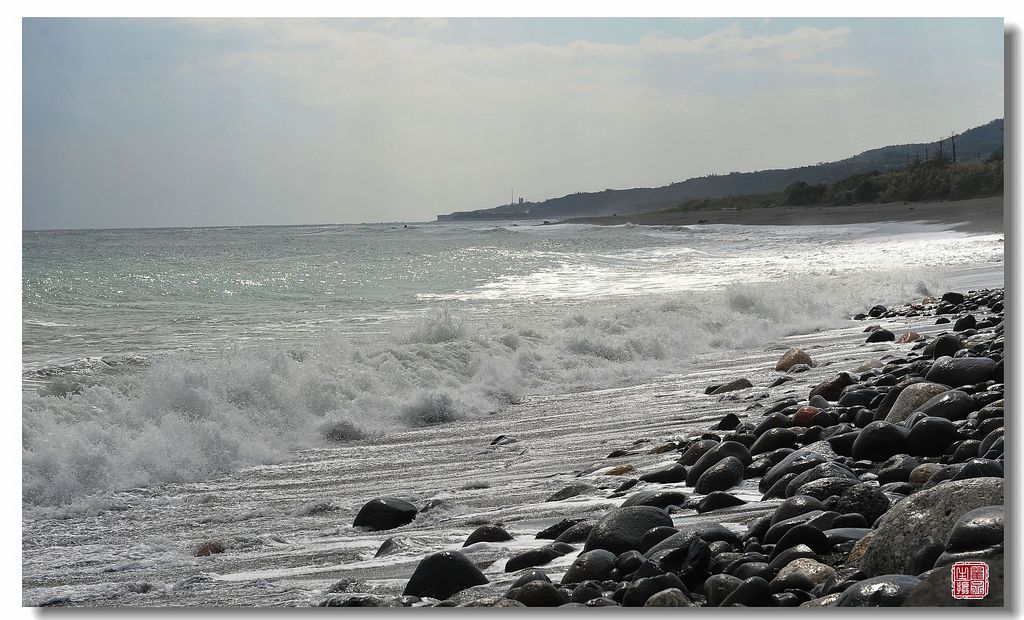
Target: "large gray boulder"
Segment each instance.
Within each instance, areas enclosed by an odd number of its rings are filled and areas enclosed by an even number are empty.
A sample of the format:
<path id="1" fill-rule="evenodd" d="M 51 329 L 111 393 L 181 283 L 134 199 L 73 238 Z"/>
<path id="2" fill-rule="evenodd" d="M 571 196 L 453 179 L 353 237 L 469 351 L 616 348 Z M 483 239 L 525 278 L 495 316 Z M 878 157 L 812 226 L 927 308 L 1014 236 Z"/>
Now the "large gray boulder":
<path id="1" fill-rule="evenodd" d="M 911 414 L 935 396 L 947 392 L 950 388 L 946 385 L 930 382 L 924 382 L 908 385 L 902 390 L 886 416 L 884 421 L 895 424 L 901 423 Z"/>
<path id="2" fill-rule="evenodd" d="M 600 520 L 592 529 L 585 544 L 584 552 L 600 549 L 605 549 L 617 555 L 632 550 L 639 550 L 644 533 L 655 527 L 673 525 L 672 520 L 664 510 L 648 506 L 632 506 L 613 509 Z"/>
<path id="3" fill-rule="evenodd" d="M 976 508 L 1003 503 L 1003 478 L 985 477 L 944 483 L 912 495 L 895 505 L 882 516 L 877 529 L 860 561 L 860 570 L 870 577 L 881 575 L 901 573 L 907 559 L 930 538 L 934 540 L 945 540 L 950 531 L 962 515 Z"/>

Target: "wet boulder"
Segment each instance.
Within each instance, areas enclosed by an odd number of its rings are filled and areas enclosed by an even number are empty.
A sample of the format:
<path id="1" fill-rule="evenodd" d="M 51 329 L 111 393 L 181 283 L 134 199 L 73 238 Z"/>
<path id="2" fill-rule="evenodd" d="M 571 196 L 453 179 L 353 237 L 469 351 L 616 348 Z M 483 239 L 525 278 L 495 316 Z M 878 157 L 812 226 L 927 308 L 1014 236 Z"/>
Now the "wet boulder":
<path id="1" fill-rule="evenodd" d="M 373 499 L 362 506 L 353 523 L 353 527 L 365 527 L 377 531 L 393 529 L 412 522 L 418 512 L 416 507 L 408 501 L 393 497 L 383 497 Z"/>
<path id="2" fill-rule="evenodd" d="M 596 524 L 589 534 L 584 550 L 605 549 L 617 555 L 627 551 L 640 549 L 643 536 L 647 531 L 655 527 L 673 525 L 672 520 L 664 510 L 647 506 L 631 506 L 613 509 Z"/>
<path id="3" fill-rule="evenodd" d="M 456 593 L 471 587 L 488 583 L 486 576 L 464 555 L 455 551 L 446 551 L 427 556 L 420 562 L 407 583 L 402 595 L 410 595 L 445 600 Z"/>

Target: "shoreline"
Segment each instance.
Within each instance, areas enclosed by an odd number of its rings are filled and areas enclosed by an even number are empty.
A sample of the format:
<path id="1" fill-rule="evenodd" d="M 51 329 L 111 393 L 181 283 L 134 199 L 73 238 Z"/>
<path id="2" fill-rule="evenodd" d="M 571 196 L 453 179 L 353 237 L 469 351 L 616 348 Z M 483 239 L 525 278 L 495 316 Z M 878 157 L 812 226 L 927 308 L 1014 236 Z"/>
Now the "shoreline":
<path id="1" fill-rule="evenodd" d="M 704 358 L 687 373 L 630 387 L 587 393 L 538 397 L 502 421 L 470 420 L 410 432 L 384 445 L 369 443 L 331 450 L 312 450 L 284 467 L 258 467 L 213 481 L 164 487 L 161 494 L 122 492 L 117 503 L 132 509 L 100 513 L 118 517 L 108 533 L 118 556 L 157 534 L 185 549 L 207 540 L 224 541 L 226 552 L 201 558 L 153 549 L 149 554 L 169 556 L 154 566 L 140 565 L 117 575 L 122 586 L 90 598 L 61 601 L 59 590 L 48 587 L 57 571 L 74 565 L 70 558 L 24 553 L 23 604 L 94 605 L 240 605 L 399 604 L 405 586 L 421 560 L 437 552 L 458 551 L 483 571 L 490 583 L 460 591 L 442 605 L 512 604 L 505 596 L 515 580 L 536 567 L 557 583 L 583 554 L 583 540 L 571 542 L 572 551 L 525 570 L 505 571 L 505 563 L 553 542 L 533 536 L 565 518 L 585 518 L 593 524 L 639 491 L 679 492 L 687 495 L 687 507 L 669 511 L 672 525 L 681 531 L 708 523 L 723 524 L 739 537 L 758 519 L 775 513 L 782 499 L 762 498 L 757 475 L 726 491 L 748 503 L 700 514 L 693 511 L 698 494 L 683 482 L 639 482 L 615 498 L 617 489 L 672 462 L 706 432 L 733 440 L 745 430 L 712 430 L 730 413 L 756 433 L 773 403 L 786 398 L 806 400 L 808 390 L 840 371 L 849 371 L 867 358 L 911 358 L 914 344 L 865 343 L 864 327 L 877 322 L 898 334 L 911 329 L 932 340 L 951 325 L 936 325 L 932 315 L 902 316 L 898 312 L 835 330 L 785 337 L 777 345 Z M 361 506 L 382 494 L 412 499 L 420 511 L 410 524 L 374 532 L 349 528 Z M 23 525 L 41 545 L 51 531 L 61 531 L 60 540 L 35 549 L 72 544 L 98 516 L 84 514 L 82 518 L 30 521 Z M 817 364 L 803 373 L 778 373 L 773 367 L 787 346 L 807 350 Z M 501 524 L 515 539 L 460 546 L 482 524 Z M 98 585 L 112 582 L 102 563 L 68 573 L 73 583 Z M 706 387 L 748 377 L 754 387 L 718 395 L 706 395 Z M 576 495 L 549 502 L 551 494 L 581 482 L 590 488 Z M 154 522 L 134 522 L 128 516 L 158 507 L 161 517 Z M 374 555 L 386 540 L 394 540 L 396 550 L 377 560 Z M 252 531 L 270 532 L 279 537 L 252 545 Z M 816 554 L 823 565 L 835 564 L 840 558 L 834 554 Z M 125 584 L 155 584 L 150 591 L 125 590 Z M 493 444 L 497 434 L 517 439 L 507 444 Z M 787 375 L 791 380 L 775 388 L 768 384 Z M 196 579 L 207 573 L 219 575 L 214 581 Z M 438 604 L 427 597 L 411 605 Z M 622 473 L 608 473 L 610 467 L 623 467 Z M 848 466 L 845 456 L 835 462 Z"/>
<path id="2" fill-rule="evenodd" d="M 830 225 L 924 221 L 951 225 L 954 230 L 972 233 L 1003 233 L 1005 201 L 1003 196 L 944 202 L 907 202 L 843 206 L 773 207 L 741 210 L 715 209 L 670 213 L 653 213 L 567 218 L 556 223 L 600 224 L 605 226 L 631 224 L 651 226 L 672 226 L 706 224 L 767 225 Z"/>

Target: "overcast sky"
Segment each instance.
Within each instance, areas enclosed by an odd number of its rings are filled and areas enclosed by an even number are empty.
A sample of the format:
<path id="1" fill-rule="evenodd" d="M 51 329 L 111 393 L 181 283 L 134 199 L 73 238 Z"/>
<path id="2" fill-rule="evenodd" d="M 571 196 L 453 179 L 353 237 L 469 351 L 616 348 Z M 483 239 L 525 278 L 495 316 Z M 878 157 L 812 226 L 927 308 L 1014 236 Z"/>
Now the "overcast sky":
<path id="1" fill-rule="evenodd" d="M 882 145 L 934 140 L 1003 116 L 1003 31 L 1000 19 L 725 19 L 428 19 L 424 20 L 190 20 L 28 19 L 23 22 L 23 227 L 70 228 L 423 221 L 449 211 L 492 207 L 509 201 L 510 188 L 530 201 L 581 191 L 660 185 L 710 173 L 789 167 L 839 159 Z"/>

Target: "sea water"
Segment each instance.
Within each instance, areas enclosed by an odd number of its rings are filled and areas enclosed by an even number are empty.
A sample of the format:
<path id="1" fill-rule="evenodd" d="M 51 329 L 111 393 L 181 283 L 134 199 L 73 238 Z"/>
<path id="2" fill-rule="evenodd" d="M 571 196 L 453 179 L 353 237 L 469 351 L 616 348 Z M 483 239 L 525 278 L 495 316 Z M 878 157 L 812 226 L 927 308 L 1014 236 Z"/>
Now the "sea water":
<path id="1" fill-rule="evenodd" d="M 200 481 L 255 465 L 285 464 L 302 450 L 323 449 L 399 435 L 465 420 L 496 419 L 523 399 L 639 385 L 661 375 L 685 373 L 694 356 L 711 351 L 741 353 L 787 336 L 850 325 L 849 317 L 878 303 L 893 304 L 940 294 L 971 269 L 1001 281 L 1002 235 L 957 233 L 950 226 L 917 223 L 789 227 L 713 225 L 667 227 L 544 225 L 534 222 L 452 223 L 25 232 L 23 236 L 23 501 L 28 511 L 71 505 L 120 491 Z"/>

